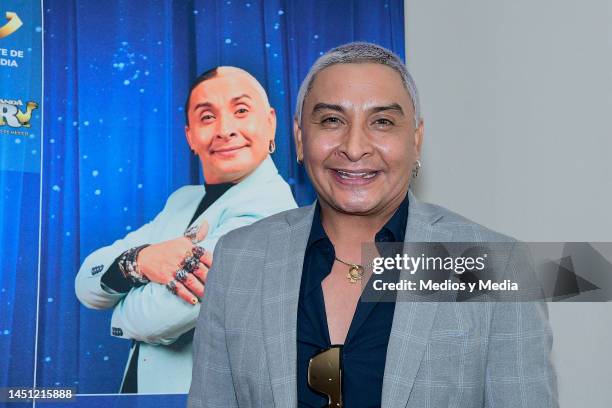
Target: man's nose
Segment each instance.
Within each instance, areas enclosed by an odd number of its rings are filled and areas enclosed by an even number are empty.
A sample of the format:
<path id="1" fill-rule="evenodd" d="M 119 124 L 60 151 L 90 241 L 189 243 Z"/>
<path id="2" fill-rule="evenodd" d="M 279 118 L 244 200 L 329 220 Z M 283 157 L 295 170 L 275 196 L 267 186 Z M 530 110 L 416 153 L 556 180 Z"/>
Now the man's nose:
<path id="1" fill-rule="evenodd" d="M 351 124 L 348 128 L 339 147 L 339 152 L 349 160 L 355 162 L 372 153 L 373 148 L 367 130 L 355 124 Z"/>
<path id="2" fill-rule="evenodd" d="M 223 138 L 228 138 L 237 135 L 236 125 L 236 121 L 230 117 L 220 117 L 218 123 L 217 136 Z"/>

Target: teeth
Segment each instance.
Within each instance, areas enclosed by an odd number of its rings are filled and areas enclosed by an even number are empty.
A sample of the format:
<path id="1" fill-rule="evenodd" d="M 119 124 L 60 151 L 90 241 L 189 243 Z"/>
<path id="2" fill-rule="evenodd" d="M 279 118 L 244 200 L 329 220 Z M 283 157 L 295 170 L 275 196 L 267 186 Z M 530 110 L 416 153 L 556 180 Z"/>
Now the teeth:
<path id="1" fill-rule="evenodd" d="M 369 179 L 375 176 L 377 172 L 359 172 L 361 173 L 348 172 L 337 170 L 337 172 L 341 178 L 348 179 L 360 178 Z"/>

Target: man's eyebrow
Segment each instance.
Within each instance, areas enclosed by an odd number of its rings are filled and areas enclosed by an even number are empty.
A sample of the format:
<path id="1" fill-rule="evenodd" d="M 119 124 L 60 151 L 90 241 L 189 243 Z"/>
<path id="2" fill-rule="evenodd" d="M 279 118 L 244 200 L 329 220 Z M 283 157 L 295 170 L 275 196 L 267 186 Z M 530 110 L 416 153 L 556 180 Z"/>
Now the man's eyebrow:
<path id="1" fill-rule="evenodd" d="M 404 115 L 404 114 L 403 110 L 400 105 L 396 103 L 391 103 L 393 104 L 382 106 L 378 106 L 374 107 L 371 109 L 373 113 L 384 112 L 382 111 L 393 110 L 398 112 L 402 115 Z"/>
<path id="2" fill-rule="evenodd" d="M 204 109 L 211 109 L 215 106 L 212 103 L 208 102 L 202 102 L 197 104 L 196 104 L 193 109 L 193 110 Z M 246 98 L 252 100 L 251 96 L 247 94 L 242 94 L 231 99 L 231 103 L 236 103 L 240 100 L 244 98 Z"/>
<path id="3" fill-rule="evenodd" d="M 209 102 L 202 102 L 197 104 L 196 104 L 193 109 L 195 111 L 197 111 L 199 109 L 212 109 L 213 105 Z"/>
<path id="4" fill-rule="evenodd" d="M 335 104 L 321 103 L 317 103 L 313 108 L 312 113 L 316 113 L 323 110 L 329 110 L 336 111 L 341 113 L 345 111 L 344 110 L 340 105 Z"/>
<path id="5" fill-rule="evenodd" d="M 234 103 L 235 103 L 241 99 L 246 98 L 252 100 L 252 97 L 250 95 L 246 94 L 241 94 L 243 95 L 240 95 L 231 99 L 231 102 Z"/>

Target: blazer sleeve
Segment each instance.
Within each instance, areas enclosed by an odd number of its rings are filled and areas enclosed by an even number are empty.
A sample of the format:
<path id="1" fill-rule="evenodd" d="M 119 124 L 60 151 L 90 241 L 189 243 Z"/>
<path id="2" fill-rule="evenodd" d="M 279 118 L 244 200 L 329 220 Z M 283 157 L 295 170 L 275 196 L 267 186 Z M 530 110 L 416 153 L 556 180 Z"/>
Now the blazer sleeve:
<path id="1" fill-rule="evenodd" d="M 111 335 L 122 338 L 133 339 L 153 344 L 169 345 L 173 343 L 184 333 L 195 327 L 201 305 L 193 305 L 189 304 L 177 296 L 170 293 L 163 285 L 156 283 L 149 283 L 143 286 L 131 289 L 127 296 L 121 299 L 114 308 L 111 321 Z M 251 224 L 265 216 L 261 214 L 249 213 L 251 214 L 236 215 L 224 220 L 222 224 L 199 245 L 213 253 L 218 240 L 228 232 L 237 228 Z M 204 298 L 208 297 L 209 288 L 207 282 Z M 213 260 L 216 262 L 216 253 Z"/>
<path id="2" fill-rule="evenodd" d="M 207 285 L 207 292 L 202 304 L 203 312 L 199 316 L 194 337 L 192 380 L 188 400 L 188 408 L 218 407 L 229 408 L 238 406 L 237 398 L 231 373 L 230 362 L 225 333 L 225 306 L 228 283 L 231 279 L 231 271 L 225 268 L 225 255 L 223 251 L 223 242 L 221 239 L 214 264 L 211 270 Z"/>
<path id="3" fill-rule="evenodd" d="M 168 216 L 174 213 L 176 205 L 182 201 L 181 197 L 186 190 L 186 186 L 177 190 L 169 196 L 162 211 L 151 221 L 108 246 L 98 249 L 85 258 L 79 270 L 75 280 L 75 288 L 76 296 L 84 306 L 93 309 L 107 309 L 115 306 L 127 294 L 117 292 L 102 283 L 102 277 L 117 258 L 128 249 L 138 246 L 154 242 L 158 231 L 158 227 L 166 221 Z"/>
<path id="4" fill-rule="evenodd" d="M 101 279 L 104 274 L 113 263 L 122 253 L 131 248 L 149 243 L 157 224 L 163 215 L 163 210 L 154 220 L 144 225 L 138 229 L 130 233 L 122 239 L 117 240 L 113 244 L 99 249 L 87 256 L 83 262 L 79 270 L 75 280 L 75 288 L 76 296 L 84 306 L 93 309 L 106 309 L 114 306 L 127 294 L 116 292 L 102 283 Z"/>
<path id="5" fill-rule="evenodd" d="M 551 361 L 552 333 L 548 320 L 547 304 L 540 300 L 528 301 L 524 299 L 510 302 L 498 302 L 495 306 L 491 323 L 486 365 L 485 408 L 519 407 L 558 408 L 557 382 L 555 372 Z M 533 265 L 530 254 L 522 243 L 515 243 L 505 273 L 505 278 L 524 285 L 520 292 L 525 294 L 527 287 L 534 293 L 540 292 L 540 287 L 536 280 Z"/>

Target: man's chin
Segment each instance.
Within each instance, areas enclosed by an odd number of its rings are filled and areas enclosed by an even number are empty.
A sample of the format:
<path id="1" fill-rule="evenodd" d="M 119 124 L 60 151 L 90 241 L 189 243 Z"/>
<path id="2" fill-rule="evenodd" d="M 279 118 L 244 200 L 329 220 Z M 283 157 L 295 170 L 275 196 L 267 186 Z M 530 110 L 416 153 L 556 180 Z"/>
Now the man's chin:
<path id="1" fill-rule="evenodd" d="M 214 168 L 210 165 L 208 169 L 210 174 L 215 174 L 220 183 L 231 182 L 239 182 L 251 173 L 257 166 L 250 163 L 245 163 L 245 160 L 224 160 L 222 161 L 216 161 Z M 205 176 L 206 178 L 206 170 L 204 170 Z"/>
<path id="2" fill-rule="evenodd" d="M 331 204 L 338 211 L 346 214 L 355 215 L 368 215 L 374 213 L 376 210 L 376 203 L 371 202 L 371 200 L 355 201 L 357 200 L 339 200 Z"/>

